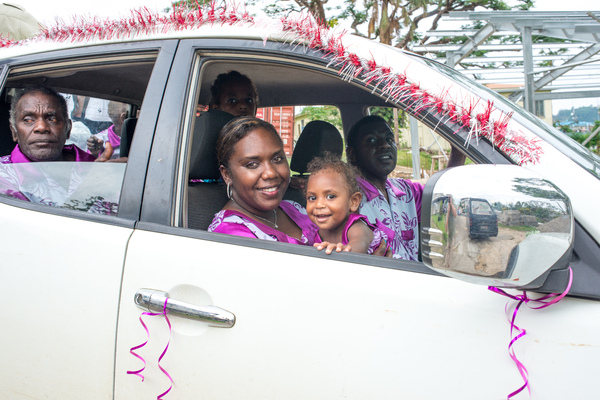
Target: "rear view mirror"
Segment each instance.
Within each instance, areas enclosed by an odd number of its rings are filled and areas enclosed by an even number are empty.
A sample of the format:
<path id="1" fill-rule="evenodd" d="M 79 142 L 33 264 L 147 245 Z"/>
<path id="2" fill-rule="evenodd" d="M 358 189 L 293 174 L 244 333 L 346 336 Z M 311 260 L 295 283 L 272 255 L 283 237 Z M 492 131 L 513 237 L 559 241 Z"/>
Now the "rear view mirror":
<path id="1" fill-rule="evenodd" d="M 567 196 L 551 182 L 528 170 L 512 165 L 471 165 L 447 169 L 433 176 L 426 184 L 421 211 L 421 241 L 423 260 L 427 266 L 443 274 L 473 283 L 499 287 L 535 288 L 540 287 L 551 269 L 566 268 L 571 257 L 574 224 L 570 202 Z"/>

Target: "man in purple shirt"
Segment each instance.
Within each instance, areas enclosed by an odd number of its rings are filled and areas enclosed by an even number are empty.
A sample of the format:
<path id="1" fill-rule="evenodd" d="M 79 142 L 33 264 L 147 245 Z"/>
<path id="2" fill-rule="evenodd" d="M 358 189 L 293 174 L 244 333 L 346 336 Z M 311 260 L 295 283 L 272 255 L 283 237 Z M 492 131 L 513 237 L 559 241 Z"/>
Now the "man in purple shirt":
<path id="1" fill-rule="evenodd" d="M 349 162 L 358 168 L 362 176 L 357 179 L 365 195 L 362 199 L 359 212 L 367 217 L 370 223 L 374 224 L 378 221 L 395 232 L 393 240 L 389 244 L 393 252 L 393 257 L 408 260 L 418 260 L 419 240 L 419 225 L 423 187 L 420 183 L 398 178 L 388 178 L 389 174 L 395 169 L 397 160 L 397 150 L 394 136 L 391 130 L 383 118 L 376 116 L 368 116 L 362 118 L 353 125 L 348 134 L 347 149 L 347 157 Z"/>
<path id="2" fill-rule="evenodd" d="M 10 114 L 10 126 L 13 138 L 17 145 L 10 155 L 0 158 L 0 163 L 16 163 L 62 161 L 81 161 L 86 162 L 97 161 L 95 157 L 72 145 L 65 146 L 65 142 L 69 138 L 71 129 L 71 121 L 68 117 L 66 101 L 61 95 L 49 88 L 42 86 L 33 86 L 26 89 L 12 99 Z"/>
<path id="3" fill-rule="evenodd" d="M 56 161 L 79 162 L 108 161 L 113 150 L 107 145 L 107 151 L 97 158 L 73 145 L 64 146 L 71 129 L 71 121 L 68 117 L 66 101 L 61 95 L 49 88 L 42 86 L 28 87 L 12 99 L 9 121 L 13 139 L 17 144 L 11 154 L 0 158 L 0 164 L 23 164 L 39 162 L 52 162 Z M 44 175 L 41 169 L 23 167 L 0 168 L 0 193 L 23 200 L 55 206 L 59 205 L 75 191 L 81 182 L 81 177 L 75 170 L 64 168 L 71 174 L 67 188 L 61 186 L 53 177 Z"/>

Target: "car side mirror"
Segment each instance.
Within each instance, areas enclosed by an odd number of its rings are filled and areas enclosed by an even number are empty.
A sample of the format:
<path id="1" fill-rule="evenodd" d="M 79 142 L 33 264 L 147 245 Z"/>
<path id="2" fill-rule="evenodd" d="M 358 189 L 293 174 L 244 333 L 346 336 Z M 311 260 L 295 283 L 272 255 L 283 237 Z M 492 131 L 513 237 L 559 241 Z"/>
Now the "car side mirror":
<path id="1" fill-rule="evenodd" d="M 512 165 L 468 165 L 443 170 L 432 177 L 425 186 L 421 212 L 421 242 L 423 263 L 437 272 L 469 282 L 497 287 L 531 289 L 540 287 L 552 269 L 567 268 L 572 253 L 574 224 L 571 205 L 567 196 L 551 182 L 535 173 L 524 168 Z"/>

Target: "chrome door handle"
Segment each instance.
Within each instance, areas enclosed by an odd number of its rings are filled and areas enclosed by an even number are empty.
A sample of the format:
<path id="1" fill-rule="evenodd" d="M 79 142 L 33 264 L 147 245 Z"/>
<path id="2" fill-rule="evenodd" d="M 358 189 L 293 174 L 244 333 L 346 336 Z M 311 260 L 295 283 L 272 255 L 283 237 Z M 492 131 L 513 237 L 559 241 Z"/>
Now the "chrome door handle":
<path id="1" fill-rule="evenodd" d="M 161 312 L 166 309 L 168 313 L 187 318 L 208 322 L 210 326 L 217 327 L 230 328 L 234 326 L 235 322 L 235 315 L 228 311 L 215 306 L 206 305 L 202 306 L 190 304 L 170 298 L 167 292 L 151 289 L 139 289 L 134 297 L 134 301 L 137 306 L 149 312 Z"/>

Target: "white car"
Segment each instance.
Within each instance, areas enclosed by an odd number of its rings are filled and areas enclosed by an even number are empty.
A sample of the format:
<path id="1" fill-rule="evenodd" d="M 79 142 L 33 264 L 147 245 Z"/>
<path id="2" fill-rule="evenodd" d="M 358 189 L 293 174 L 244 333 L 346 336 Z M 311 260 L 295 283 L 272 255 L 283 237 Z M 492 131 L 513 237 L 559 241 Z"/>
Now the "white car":
<path id="1" fill-rule="evenodd" d="M 57 191 L 40 189 L 53 199 L 31 196 L 28 201 L 0 195 L 0 291 L 3 295 L 0 337 L 2 399 L 152 399 L 165 392 L 163 399 L 501 399 L 521 389 L 518 398 L 558 399 L 592 399 L 600 393 L 597 364 L 600 357 L 600 186 L 598 157 L 509 101 L 436 62 L 355 36 L 326 31 L 305 17 L 263 22 L 226 9 L 161 17 L 142 10 L 127 19 L 102 26 L 92 20 L 63 25 L 24 43 L 6 43 L 0 50 L 1 109 L 0 156 L 8 155 L 14 146 L 8 128 L 8 100 L 21 88 L 40 83 L 66 95 L 126 102 L 134 129 L 122 144 L 128 163 L 33 163 L 0 165 L 2 173 L 20 177 L 23 192 L 34 192 L 51 181 Z M 249 76 L 259 89 L 261 107 L 333 105 L 340 110 L 345 131 L 372 107 L 397 107 L 414 116 L 478 164 L 445 170 L 427 183 L 421 219 L 423 263 L 349 253 L 327 255 L 313 248 L 206 232 L 211 216 L 223 206 L 224 187 L 217 181 L 219 171 L 198 165 L 214 156 L 214 134 L 196 113 L 198 104 L 207 104 L 214 77 L 233 69 Z M 499 236 L 474 239 L 459 236 L 466 214 L 451 212 L 465 198 L 485 198 L 496 212 L 527 203 L 552 214 L 541 217 L 520 236 L 500 221 Z M 534 302 L 520 306 L 514 323 L 528 333 L 509 346 L 516 333 L 508 320 L 518 302 L 486 288 L 494 285 L 515 296 L 525 287 L 530 298 L 566 291 L 572 275 L 568 296 L 544 309 Z M 541 229 L 556 219 L 559 226 Z M 526 368 L 519 369 L 509 352 Z"/>

